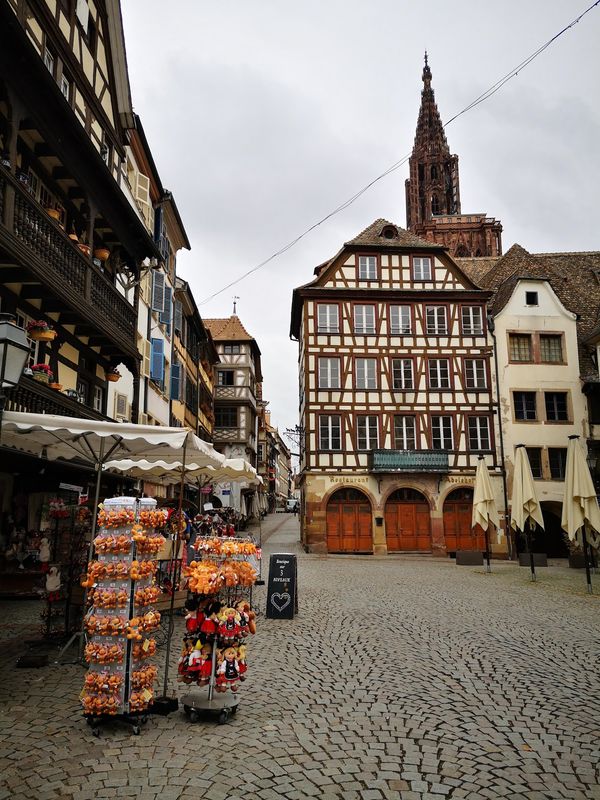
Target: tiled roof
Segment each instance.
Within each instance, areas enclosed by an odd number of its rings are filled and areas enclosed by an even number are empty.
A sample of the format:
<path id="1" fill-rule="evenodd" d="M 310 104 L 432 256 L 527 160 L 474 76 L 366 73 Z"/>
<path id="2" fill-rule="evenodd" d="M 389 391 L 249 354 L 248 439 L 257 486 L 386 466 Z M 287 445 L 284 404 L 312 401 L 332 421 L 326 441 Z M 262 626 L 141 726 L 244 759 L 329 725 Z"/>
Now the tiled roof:
<path id="1" fill-rule="evenodd" d="M 204 317 L 203 321 L 205 325 L 209 330 L 212 336 L 215 341 L 253 341 L 254 337 L 250 336 L 236 315 L 232 315 L 231 317 L 223 319 L 217 318 L 208 319 Z"/>
<path id="2" fill-rule="evenodd" d="M 446 249 L 444 246 L 421 238 L 400 227 L 384 219 L 380 218 L 374 222 L 353 239 L 345 243 L 346 246 L 351 245 L 356 245 L 375 246 L 380 245 L 413 247 L 437 249 L 441 250 Z M 391 238 L 382 235 L 384 229 L 393 228 L 398 234 Z"/>
<path id="3" fill-rule="evenodd" d="M 578 315 L 577 327 L 580 346 L 580 366 L 581 374 L 589 375 L 598 374 L 587 349 L 582 344 L 598 326 L 600 309 L 600 251 L 585 252 L 545 253 L 532 254 L 516 243 L 502 256 L 495 258 L 457 258 L 457 262 L 476 283 L 495 292 L 491 302 L 494 313 L 498 313 L 507 302 L 518 279 L 523 278 L 546 279 L 558 297 L 567 309 Z"/>

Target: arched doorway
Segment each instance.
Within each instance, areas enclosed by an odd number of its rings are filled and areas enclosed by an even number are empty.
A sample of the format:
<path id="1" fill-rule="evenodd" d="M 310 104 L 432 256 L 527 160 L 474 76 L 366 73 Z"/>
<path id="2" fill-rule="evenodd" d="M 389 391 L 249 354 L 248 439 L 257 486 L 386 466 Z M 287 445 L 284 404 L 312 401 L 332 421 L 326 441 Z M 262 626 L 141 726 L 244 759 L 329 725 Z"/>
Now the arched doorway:
<path id="1" fill-rule="evenodd" d="M 327 548 L 329 553 L 371 553 L 373 549 L 371 504 L 366 495 L 356 489 L 349 488 L 337 490 L 328 500 L 326 517 L 327 529 Z"/>
<path id="2" fill-rule="evenodd" d="M 466 550 L 485 551 L 485 534 L 479 525 L 475 529 L 471 527 L 472 521 L 473 488 L 459 488 L 451 492 L 445 500 L 443 508 L 444 532 L 446 548 L 448 553 Z"/>
<path id="3" fill-rule="evenodd" d="M 430 511 L 429 505 L 424 495 L 414 489 L 403 488 L 395 490 L 388 498 L 385 508 L 386 539 L 388 552 L 412 551 L 431 552 L 432 548 L 431 534 Z"/>
<path id="4" fill-rule="evenodd" d="M 544 531 L 537 529 L 532 535 L 532 539 L 533 551 L 544 553 L 550 558 L 569 558 L 569 549 L 567 543 L 567 536 L 561 526 L 562 504 L 558 502 L 545 501 L 541 503 L 542 514 L 544 522 Z"/>

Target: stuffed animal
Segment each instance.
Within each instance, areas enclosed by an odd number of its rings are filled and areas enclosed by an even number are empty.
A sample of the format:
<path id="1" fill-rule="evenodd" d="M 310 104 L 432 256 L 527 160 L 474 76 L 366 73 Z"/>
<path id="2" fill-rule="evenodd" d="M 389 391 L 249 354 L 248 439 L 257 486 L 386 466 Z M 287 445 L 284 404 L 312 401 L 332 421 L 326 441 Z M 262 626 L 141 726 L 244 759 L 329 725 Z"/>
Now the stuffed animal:
<path id="1" fill-rule="evenodd" d="M 207 643 L 201 647 L 201 664 L 198 673 L 198 685 L 206 685 L 209 683 L 212 672 L 212 645 Z"/>
<path id="2" fill-rule="evenodd" d="M 46 591 L 48 596 L 47 598 L 49 602 L 55 602 L 60 598 L 61 576 L 60 570 L 55 566 L 51 566 L 46 577 Z"/>
<path id="3" fill-rule="evenodd" d="M 49 568 L 50 554 L 50 543 L 47 537 L 44 536 L 40 541 L 39 556 L 39 560 L 41 563 L 41 572 L 48 572 Z"/>
<path id="4" fill-rule="evenodd" d="M 238 646 L 237 651 L 237 657 L 239 676 L 240 681 L 245 681 L 246 677 L 247 666 L 246 659 L 246 646 L 242 644 Z"/>

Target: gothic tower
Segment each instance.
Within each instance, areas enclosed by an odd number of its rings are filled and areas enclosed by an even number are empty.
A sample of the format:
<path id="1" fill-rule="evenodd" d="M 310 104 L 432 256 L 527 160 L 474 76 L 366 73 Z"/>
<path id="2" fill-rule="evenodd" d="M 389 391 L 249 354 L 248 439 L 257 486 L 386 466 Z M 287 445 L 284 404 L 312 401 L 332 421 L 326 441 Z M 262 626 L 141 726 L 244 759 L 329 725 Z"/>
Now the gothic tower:
<path id="1" fill-rule="evenodd" d="M 432 75 L 426 54 L 422 77 L 424 87 L 421 94 L 421 102 L 412 154 L 409 160 L 409 178 L 406 182 L 406 202 L 407 228 L 419 236 L 447 246 L 452 256 L 496 256 L 501 254 L 501 223 L 483 213 L 471 214 L 461 214 L 458 155 L 451 155 L 431 84 Z"/>

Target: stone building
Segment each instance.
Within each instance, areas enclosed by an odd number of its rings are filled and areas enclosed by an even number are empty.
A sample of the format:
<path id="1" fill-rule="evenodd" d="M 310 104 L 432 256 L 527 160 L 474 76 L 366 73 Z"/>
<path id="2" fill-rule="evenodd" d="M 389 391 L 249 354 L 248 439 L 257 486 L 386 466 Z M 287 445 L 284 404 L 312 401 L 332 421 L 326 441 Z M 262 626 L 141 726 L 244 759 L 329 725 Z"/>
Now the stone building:
<path id="1" fill-rule="evenodd" d="M 409 160 L 409 177 L 406 182 L 406 213 L 408 230 L 423 238 L 446 246 L 452 256 L 499 256 L 502 251 L 501 238 L 502 226 L 500 222 L 481 213 L 462 214 L 461 209 L 458 155 L 451 155 L 431 84 L 432 75 L 426 56 L 422 77 L 424 85 L 421 95 L 421 102 L 412 154 Z"/>

